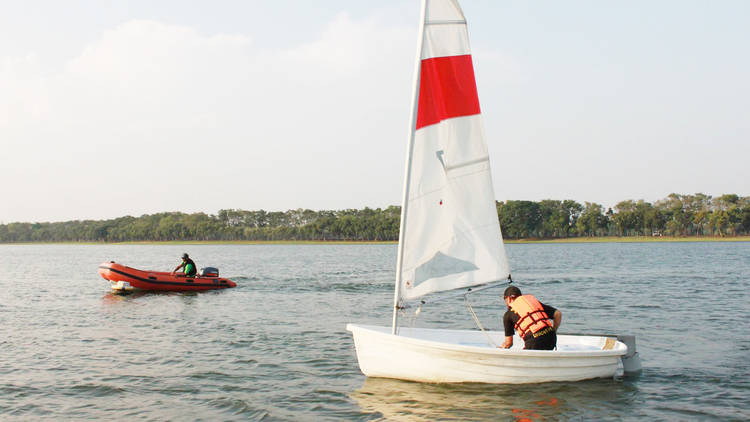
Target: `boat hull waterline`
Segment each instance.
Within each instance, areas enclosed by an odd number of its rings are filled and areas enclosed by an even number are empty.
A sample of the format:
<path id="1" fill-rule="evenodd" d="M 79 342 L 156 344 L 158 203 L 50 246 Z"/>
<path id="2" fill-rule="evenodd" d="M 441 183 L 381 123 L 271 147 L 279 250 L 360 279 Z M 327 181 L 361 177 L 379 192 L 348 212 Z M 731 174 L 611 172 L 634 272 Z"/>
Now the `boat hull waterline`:
<path id="1" fill-rule="evenodd" d="M 107 262 L 99 265 L 99 274 L 105 279 L 110 281 L 113 291 L 126 292 L 134 290 L 157 291 L 198 291 L 222 289 L 236 287 L 236 283 L 226 278 L 206 276 L 187 277 L 183 275 L 174 275 L 169 272 L 161 272 L 135 269 L 115 262 Z"/>
<path id="2" fill-rule="evenodd" d="M 511 349 L 499 349 L 487 339 L 486 333 L 497 344 L 501 344 L 505 334 L 498 332 L 485 333 L 475 330 L 453 330 L 400 327 L 398 335 L 391 334 L 391 327 L 348 324 L 346 329 L 352 333 L 360 368 L 364 375 L 371 377 L 391 378 L 421 382 L 446 383 L 471 382 L 501 384 L 517 384 L 562 381 L 575 381 L 597 378 L 611 378 L 616 374 L 621 357 L 628 352 L 627 346 L 611 337 L 558 335 L 558 351 L 524 350 L 522 340 L 515 336 L 514 345 Z"/>

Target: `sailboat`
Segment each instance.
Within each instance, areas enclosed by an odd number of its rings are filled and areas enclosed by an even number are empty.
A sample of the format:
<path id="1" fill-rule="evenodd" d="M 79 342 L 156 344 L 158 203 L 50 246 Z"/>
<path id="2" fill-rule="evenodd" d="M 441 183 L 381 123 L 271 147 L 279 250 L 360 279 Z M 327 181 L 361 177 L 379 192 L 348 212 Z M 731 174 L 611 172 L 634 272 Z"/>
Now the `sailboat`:
<path id="1" fill-rule="evenodd" d="M 516 336 L 513 348 L 500 349 L 505 333 L 481 330 L 456 330 L 398 327 L 399 310 L 427 295 L 461 289 L 474 291 L 510 281 L 510 270 L 502 239 L 496 208 L 487 146 L 484 135 L 465 18 L 457 0 L 422 0 L 421 14 L 407 151 L 395 285 L 392 327 L 348 324 L 346 329 L 352 333 L 360 369 L 367 376 L 427 382 L 531 383 L 553 381 L 570 381 L 614 376 L 621 360 L 626 371 L 639 371 L 634 337 L 598 335 L 558 335 L 557 349 L 553 351 L 522 350 L 523 341 Z"/>

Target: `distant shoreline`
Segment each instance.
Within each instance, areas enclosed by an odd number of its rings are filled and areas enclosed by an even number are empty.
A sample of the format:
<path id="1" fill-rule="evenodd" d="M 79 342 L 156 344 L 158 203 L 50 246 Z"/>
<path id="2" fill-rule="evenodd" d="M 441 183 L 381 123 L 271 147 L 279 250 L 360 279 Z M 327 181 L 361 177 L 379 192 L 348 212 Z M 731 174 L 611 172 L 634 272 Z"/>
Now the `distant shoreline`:
<path id="1" fill-rule="evenodd" d="M 227 209 L 219 210 L 217 214 L 173 212 L 127 216 L 104 220 L 78 220 L 58 222 L 14 223 L 0 224 L 0 243 L 58 243 L 99 242 L 172 243 L 163 240 L 185 240 L 189 243 L 205 243 L 189 239 L 211 239 L 210 243 L 275 244 L 351 244 L 392 242 L 399 240 L 402 207 L 392 205 L 385 208 L 372 208 L 316 211 L 308 209 L 278 211 Z M 502 235 L 512 243 L 580 243 L 678 241 L 750 241 L 750 198 L 728 193 L 717 198 L 702 194 L 687 195 L 672 194 L 654 205 L 644 201 L 625 200 L 606 210 L 599 204 L 587 202 L 583 205 L 572 200 L 512 201 L 494 202 Z"/>
<path id="2" fill-rule="evenodd" d="M 139 241 L 117 242 L 34 242 L 0 243 L 0 245 L 378 245 L 391 244 L 396 245 L 398 241 L 297 241 L 293 240 L 275 241 L 227 241 L 218 240 L 214 241 Z M 663 236 L 629 236 L 627 237 L 583 237 L 552 239 L 504 239 L 504 244 L 557 244 L 580 243 L 673 243 L 696 242 L 750 242 L 750 236 L 734 236 L 730 237 L 708 236 L 691 236 L 685 237 Z"/>
<path id="3" fill-rule="evenodd" d="M 505 243 L 514 244 L 540 244 L 563 243 L 657 243 L 661 242 L 665 243 L 696 242 L 750 242 L 750 236 L 727 236 L 723 237 L 717 236 L 686 236 L 682 237 L 670 236 L 630 236 L 624 237 L 607 236 L 603 237 L 581 237 L 569 238 L 547 239 L 528 239 L 504 240 Z"/>

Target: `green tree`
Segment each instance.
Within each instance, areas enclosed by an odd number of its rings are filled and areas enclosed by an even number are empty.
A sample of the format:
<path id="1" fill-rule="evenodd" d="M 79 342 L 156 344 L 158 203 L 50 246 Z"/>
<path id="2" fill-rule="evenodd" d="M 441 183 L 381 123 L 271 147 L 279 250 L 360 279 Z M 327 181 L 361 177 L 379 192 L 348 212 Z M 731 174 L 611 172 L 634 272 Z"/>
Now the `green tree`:
<path id="1" fill-rule="evenodd" d="M 671 193 L 666 199 L 656 202 L 655 206 L 657 211 L 660 215 L 660 219 L 664 222 L 665 229 L 667 234 L 679 236 L 686 236 L 692 229 L 694 216 L 692 210 L 688 208 L 685 202 L 688 198 L 684 199 L 682 195 Z"/>
<path id="2" fill-rule="evenodd" d="M 560 200 L 541 200 L 539 204 L 542 221 L 539 236 L 545 238 L 559 238 L 568 237 L 571 229 L 575 226 L 577 220 L 583 208 L 580 204 L 572 200 L 567 200 L 561 201 Z"/>
<path id="3" fill-rule="evenodd" d="M 509 238 L 526 238 L 538 236 L 542 225 L 542 216 L 539 204 L 531 201 L 513 201 L 509 200 L 504 203 L 497 203 L 498 212 L 502 232 Z"/>
<path id="4" fill-rule="evenodd" d="M 615 213 L 613 216 L 612 220 L 617 229 L 618 236 L 626 236 L 636 234 L 637 229 L 643 226 L 639 220 L 636 210 L 636 203 L 630 200 L 618 202 L 615 206 Z"/>
<path id="5" fill-rule="evenodd" d="M 576 231 L 581 236 L 605 236 L 608 225 L 608 217 L 603 213 L 603 208 L 600 204 L 585 202 L 584 209 L 576 223 Z"/>

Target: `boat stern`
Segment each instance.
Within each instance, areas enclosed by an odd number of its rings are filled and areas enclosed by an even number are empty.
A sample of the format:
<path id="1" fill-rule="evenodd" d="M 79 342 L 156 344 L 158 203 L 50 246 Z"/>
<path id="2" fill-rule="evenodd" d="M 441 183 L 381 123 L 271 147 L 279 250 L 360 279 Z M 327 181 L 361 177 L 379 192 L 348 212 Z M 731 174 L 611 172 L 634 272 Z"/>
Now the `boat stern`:
<path id="1" fill-rule="evenodd" d="M 621 357 L 624 374 L 627 376 L 632 376 L 640 374 L 642 372 L 642 368 L 640 358 L 636 348 L 636 341 L 634 335 L 618 335 L 617 340 L 623 343 L 627 346 L 627 353 Z"/>

